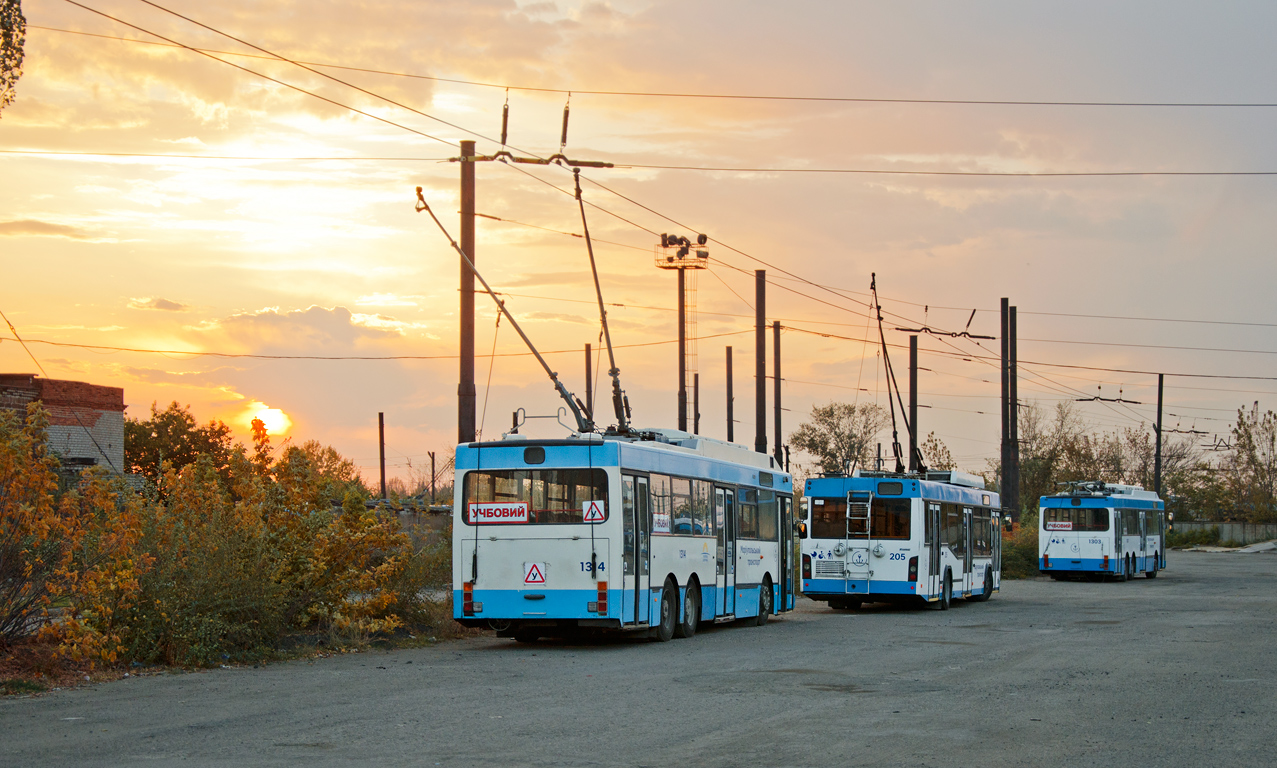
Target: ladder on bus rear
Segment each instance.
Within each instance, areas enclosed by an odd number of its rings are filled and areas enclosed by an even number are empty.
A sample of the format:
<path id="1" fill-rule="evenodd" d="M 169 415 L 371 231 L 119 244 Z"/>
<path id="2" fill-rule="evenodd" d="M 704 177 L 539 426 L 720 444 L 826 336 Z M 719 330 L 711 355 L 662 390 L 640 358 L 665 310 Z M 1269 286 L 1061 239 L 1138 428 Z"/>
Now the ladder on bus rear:
<path id="1" fill-rule="evenodd" d="M 870 548 L 873 492 L 869 491 L 850 491 L 847 496 L 846 527 L 846 543 L 847 549 L 845 570 L 847 580 L 869 580 L 872 576 L 870 565 Z M 852 533 L 864 532 L 864 539 L 857 538 Z"/>

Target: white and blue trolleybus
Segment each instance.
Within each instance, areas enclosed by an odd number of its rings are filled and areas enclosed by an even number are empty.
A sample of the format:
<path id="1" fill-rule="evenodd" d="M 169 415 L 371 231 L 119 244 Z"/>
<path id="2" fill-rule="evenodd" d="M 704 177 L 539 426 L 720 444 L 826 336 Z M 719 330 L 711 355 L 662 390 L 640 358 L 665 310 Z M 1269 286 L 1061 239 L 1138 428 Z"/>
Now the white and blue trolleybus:
<path id="1" fill-rule="evenodd" d="M 673 430 L 631 430 L 624 435 L 584 433 L 561 439 L 528 439 L 513 434 L 499 441 L 463 444 L 457 447 L 453 537 L 454 618 L 463 625 L 494 628 L 500 636 L 529 642 L 541 637 L 603 631 L 643 633 L 660 640 L 693 636 L 699 624 L 747 619 L 763 625 L 770 614 L 793 609 L 793 481 L 771 458 L 736 445 Z"/>
<path id="2" fill-rule="evenodd" d="M 1068 491 L 1040 498 L 1039 537 L 1039 571 L 1057 580 L 1086 576 L 1127 580 L 1141 574 L 1153 579 L 1166 564 L 1165 544 L 1166 516 L 1163 501 L 1154 493 L 1135 485 L 1108 484 L 1101 482 L 1072 483 Z"/>
<path id="3" fill-rule="evenodd" d="M 924 603 L 938 609 L 947 609 L 953 597 L 987 601 L 1000 587 L 1001 552 L 999 496 L 986 490 L 981 478 L 957 471 L 928 472 L 923 475 L 859 471 L 850 476 L 826 476 L 806 481 L 802 547 L 802 591 L 809 599 L 828 602 L 832 608 L 857 608 L 865 602 Z"/>

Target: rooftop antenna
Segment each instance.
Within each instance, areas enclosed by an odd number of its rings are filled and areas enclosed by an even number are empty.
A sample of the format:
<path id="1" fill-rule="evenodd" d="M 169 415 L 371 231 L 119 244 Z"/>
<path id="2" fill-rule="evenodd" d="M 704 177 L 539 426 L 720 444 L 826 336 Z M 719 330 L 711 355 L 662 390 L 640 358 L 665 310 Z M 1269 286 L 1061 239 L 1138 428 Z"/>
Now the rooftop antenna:
<path id="1" fill-rule="evenodd" d="M 575 196 L 580 208 L 584 235 L 595 287 L 603 333 L 609 360 L 609 375 L 612 380 L 612 398 L 617 421 L 617 432 L 623 434 L 629 431 L 630 408 L 621 386 L 619 369 L 616 364 L 607 319 L 607 315 L 601 291 L 600 282 L 584 207 L 580 182 L 580 169 L 574 167 Z M 565 131 L 566 129 L 566 106 L 565 108 Z"/>
<path id="2" fill-rule="evenodd" d="M 548 375 L 561 398 L 566 402 L 576 421 L 578 433 L 594 433 L 594 424 L 585 414 L 585 407 L 566 388 L 558 378 L 557 373 L 552 370 L 515 319 L 482 276 L 476 270 L 472 261 L 451 236 L 424 199 L 422 187 L 416 187 L 417 201 L 415 209 L 418 213 L 424 211 L 428 213 L 454 249 L 468 265 L 485 290 L 496 304 L 499 310 L 508 320 Z"/>

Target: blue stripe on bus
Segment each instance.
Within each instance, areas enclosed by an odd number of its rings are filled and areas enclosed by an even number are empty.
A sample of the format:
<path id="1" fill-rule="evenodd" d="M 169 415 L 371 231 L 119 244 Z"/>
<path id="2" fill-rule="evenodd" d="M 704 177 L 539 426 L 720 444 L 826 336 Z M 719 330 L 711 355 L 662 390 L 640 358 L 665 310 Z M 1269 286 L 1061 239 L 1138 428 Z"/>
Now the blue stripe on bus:
<path id="1" fill-rule="evenodd" d="M 1069 559 L 1053 557 L 1050 559 L 1051 565 L 1048 569 L 1043 559 L 1039 557 L 1039 570 L 1044 573 L 1059 572 L 1105 572 L 1102 558 Z M 1160 560 L 1160 555 L 1135 556 L 1135 570 L 1137 574 L 1153 570 L 1155 558 L 1159 560 L 1156 565 L 1160 570 L 1163 566 Z M 1120 573 L 1123 566 L 1123 557 L 1110 557 L 1107 572 Z"/>
<path id="2" fill-rule="evenodd" d="M 907 581 L 865 580 L 819 579 L 803 579 L 803 593 L 811 597 L 838 596 L 908 595 L 916 595 L 916 583 Z"/>
<path id="3" fill-rule="evenodd" d="M 608 614 L 588 611 L 587 604 L 597 600 L 597 591 L 592 589 L 578 590 L 522 590 L 476 589 L 473 593 L 473 602 L 482 604 L 482 609 L 471 616 L 464 616 L 464 594 L 462 590 L 453 590 L 454 619 L 468 618 L 514 620 L 540 620 L 622 618 L 629 623 L 634 619 L 633 592 L 620 589 L 608 589 Z M 760 585 L 735 587 L 735 616 L 743 618 L 758 616 Z M 701 585 L 701 619 L 708 622 L 714 619 L 717 593 L 715 585 Z M 661 589 L 654 587 L 649 592 L 649 616 L 658 620 Z M 678 609 L 681 614 L 686 587 L 679 587 Z M 527 595 L 541 595 L 532 600 Z"/>

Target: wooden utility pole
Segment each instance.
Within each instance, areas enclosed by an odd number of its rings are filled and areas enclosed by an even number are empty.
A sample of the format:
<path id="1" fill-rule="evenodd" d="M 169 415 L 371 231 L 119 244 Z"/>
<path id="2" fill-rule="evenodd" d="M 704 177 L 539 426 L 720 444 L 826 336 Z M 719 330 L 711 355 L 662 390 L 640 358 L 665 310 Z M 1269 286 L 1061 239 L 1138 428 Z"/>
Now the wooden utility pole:
<path id="1" fill-rule="evenodd" d="M 678 306 L 678 404 L 678 430 L 686 432 L 688 427 L 687 413 L 688 407 L 686 372 L 686 312 L 685 269 L 679 267 L 677 271 Z"/>
<path id="2" fill-rule="evenodd" d="M 1017 357 L 1017 315 L 1015 306 L 1009 306 L 1008 339 L 1009 349 L 1008 370 L 1009 414 L 1008 455 L 1011 471 L 1010 493 L 1011 508 L 1018 519 L 1021 510 L 1020 499 L 1020 485 L 1018 427 L 1018 380 Z"/>
<path id="3" fill-rule="evenodd" d="M 918 335 L 910 335 L 909 343 L 909 454 L 908 471 L 912 473 L 918 471 L 918 414 L 918 385 L 917 381 L 918 359 Z"/>
<path id="4" fill-rule="evenodd" d="M 999 485 L 1003 506 L 1010 509 L 1008 502 L 1010 464 L 1009 437 L 1010 400 L 1009 395 L 1009 340 L 1008 336 L 1009 324 L 1009 299 L 1004 296 L 1001 300 L 1001 324 L 1000 328 L 1001 350 L 1000 373 L 1001 395 L 1000 480 Z"/>
<path id="5" fill-rule="evenodd" d="M 461 141 L 460 148 L 461 192 L 460 196 L 461 226 L 460 248 L 470 260 L 460 259 L 460 314 L 458 413 L 458 441 L 461 445 L 476 440 L 476 412 L 477 394 L 475 384 L 475 350 L 474 273 L 471 263 L 477 267 L 475 249 L 475 141 Z"/>
<path id="6" fill-rule="evenodd" d="M 1154 492 L 1160 498 L 1162 494 L 1162 442 L 1163 420 L 1163 396 L 1164 374 L 1158 373 L 1157 405 L 1157 418 L 1155 428 L 1155 454 L 1154 477 Z"/>
<path id="7" fill-rule="evenodd" d="M 766 415 L 766 327 L 765 315 L 766 283 L 765 270 L 756 270 L 756 342 L 755 346 L 756 410 L 756 428 L 755 451 L 763 454 L 767 454 Z"/>

